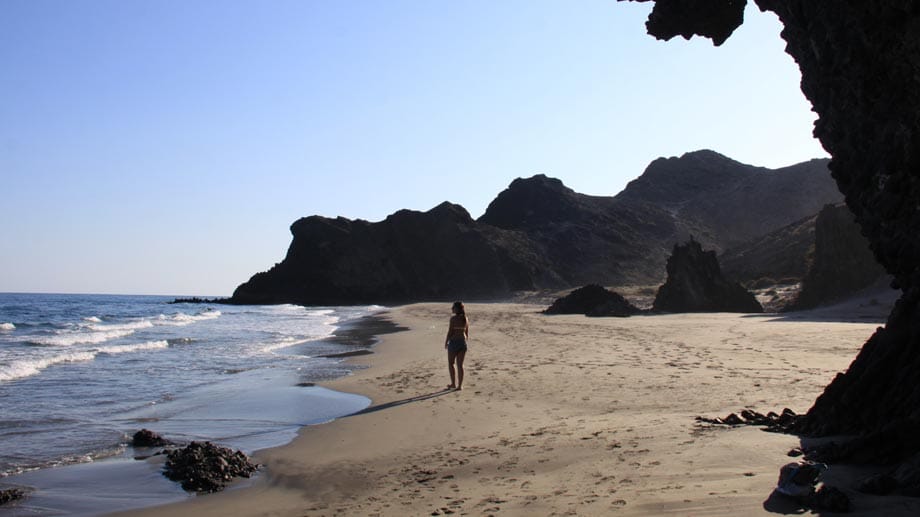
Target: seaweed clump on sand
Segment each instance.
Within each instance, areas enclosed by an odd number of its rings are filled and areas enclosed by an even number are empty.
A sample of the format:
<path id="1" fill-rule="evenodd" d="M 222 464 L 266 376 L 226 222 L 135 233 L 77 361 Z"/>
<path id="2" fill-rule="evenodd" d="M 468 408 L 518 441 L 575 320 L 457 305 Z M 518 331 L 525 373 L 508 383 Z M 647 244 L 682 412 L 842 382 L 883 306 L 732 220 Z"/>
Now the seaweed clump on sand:
<path id="1" fill-rule="evenodd" d="M 872 2 L 843 2 L 828 0 L 754 0 L 759 9 L 775 13 L 784 26 L 781 35 L 802 73 L 801 89 L 818 115 L 814 133 L 832 157 L 829 169 L 879 263 L 895 278 L 891 286 L 903 292 L 884 326 L 874 333 L 846 372 L 836 377 L 792 430 L 806 436 L 857 435 L 834 460 L 890 463 L 892 476 L 897 473 L 898 493 L 920 493 L 920 440 L 913 431 L 920 429 L 920 335 L 920 207 L 920 3 L 902 0 L 879 0 Z M 649 33 L 661 39 L 699 34 L 720 45 L 741 23 L 745 0 L 712 0 L 691 3 L 685 0 L 658 0 L 646 25 Z"/>

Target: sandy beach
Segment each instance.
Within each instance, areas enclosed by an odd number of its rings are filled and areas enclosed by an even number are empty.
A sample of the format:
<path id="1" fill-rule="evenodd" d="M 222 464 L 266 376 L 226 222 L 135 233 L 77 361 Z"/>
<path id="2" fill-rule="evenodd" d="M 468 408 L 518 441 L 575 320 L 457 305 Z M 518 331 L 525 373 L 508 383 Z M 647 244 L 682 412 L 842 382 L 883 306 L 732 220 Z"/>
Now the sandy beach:
<path id="1" fill-rule="evenodd" d="M 623 319 L 541 315 L 542 306 L 523 304 L 468 304 L 471 329 L 464 391 L 444 391 L 448 380 L 443 344 L 450 304 L 416 304 L 388 310 L 388 317 L 411 330 L 385 336 L 373 354 L 349 359 L 369 367 L 324 386 L 371 397 L 372 405 L 363 412 L 326 424 L 304 428 L 292 444 L 258 453 L 256 459 L 267 466 L 257 480 L 247 486 L 177 504 L 127 513 L 133 515 L 225 516 L 415 515 L 735 515 L 801 513 L 793 503 L 771 496 L 781 465 L 793 460 L 786 453 L 801 444 L 797 437 L 764 432 L 755 427 L 725 428 L 698 425 L 694 416 L 721 416 L 744 409 L 805 412 L 834 376 L 846 368 L 866 339 L 883 320 L 886 309 L 872 304 L 852 304 L 842 309 L 788 315 L 693 314 L 642 316 Z M 860 496 L 854 496 L 853 514 L 918 514 L 920 506 L 916 499 Z M 836 479 L 852 478 L 860 473 L 831 468 Z"/>

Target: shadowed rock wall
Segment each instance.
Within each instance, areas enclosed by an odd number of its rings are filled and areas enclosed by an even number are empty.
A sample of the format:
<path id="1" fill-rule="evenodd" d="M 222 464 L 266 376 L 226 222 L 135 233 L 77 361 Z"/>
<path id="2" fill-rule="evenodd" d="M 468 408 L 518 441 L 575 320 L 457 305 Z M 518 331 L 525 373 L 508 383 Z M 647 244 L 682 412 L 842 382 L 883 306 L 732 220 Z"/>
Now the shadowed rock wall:
<path id="1" fill-rule="evenodd" d="M 785 310 L 802 310 L 834 302 L 865 288 L 884 275 L 885 271 L 876 261 L 849 210 L 843 205 L 826 205 L 818 215 L 816 220 L 814 257 L 812 266 L 803 281 L 803 287 L 796 300 Z"/>

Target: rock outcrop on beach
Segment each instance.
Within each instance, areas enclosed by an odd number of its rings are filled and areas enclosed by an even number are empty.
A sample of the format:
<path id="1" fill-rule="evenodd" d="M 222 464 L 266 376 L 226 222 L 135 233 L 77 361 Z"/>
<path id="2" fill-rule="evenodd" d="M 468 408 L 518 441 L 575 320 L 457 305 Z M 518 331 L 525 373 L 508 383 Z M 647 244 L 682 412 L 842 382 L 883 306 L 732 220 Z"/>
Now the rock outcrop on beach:
<path id="1" fill-rule="evenodd" d="M 826 203 L 840 200 L 822 159 L 774 170 L 742 164 L 712 151 L 696 151 L 677 158 L 657 159 L 616 197 L 594 196 L 577 193 L 558 180 L 541 175 L 515 180 L 494 199 L 482 217 L 475 221 L 460 205 L 444 203 L 427 212 L 401 210 L 379 222 L 313 216 L 298 220 L 291 227 L 293 238 L 284 261 L 237 287 L 229 303 L 295 303 L 309 305 L 375 303 L 397 303 L 426 300 L 506 298 L 515 292 L 565 288 L 599 282 L 605 285 L 659 284 L 671 246 L 695 234 L 710 249 L 719 250 L 754 238 L 816 212 Z"/>
<path id="2" fill-rule="evenodd" d="M 591 284 L 575 290 L 563 297 L 558 298 L 545 310 L 543 314 L 582 314 L 593 317 L 627 317 L 642 312 L 619 294 L 596 284 Z"/>
<path id="3" fill-rule="evenodd" d="M 817 216 L 815 235 L 815 244 L 812 264 L 797 298 L 786 310 L 801 310 L 831 303 L 847 297 L 870 285 L 884 275 L 885 271 L 876 261 L 865 238 L 861 235 L 859 226 L 855 222 L 852 214 L 845 205 L 827 205 Z"/>
<path id="4" fill-rule="evenodd" d="M 164 468 L 164 476 L 174 481 L 181 482 L 183 489 L 190 492 L 209 493 L 221 491 L 235 478 L 239 477 L 248 478 L 258 469 L 258 465 L 251 462 L 247 456 L 241 452 L 218 446 L 208 442 L 193 442 L 186 447 L 168 452 L 166 464 Z"/>
<path id="5" fill-rule="evenodd" d="M 886 458 L 917 474 L 915 457 L 920 453 L 920 441 L 905 436 L 904 430 L 920 430 L 920 334 L 920 212 L 920 73 L 920 3 L 901 0 L 878 0 L 874 2 L 839 2 L 827 0 L 754 0 L 762 10 L 774 12 L 784 26 L 781 35 L 802 73 L 802 89 L 818 116 L 814 133 L 831 155 L 830 168 L 845 201 L 868 240 L 874 256 L 894 278 L 893 286 L 903 291 L 885 326 L 870 338 L 846 372 L 837 376 L 798 424 L 798 432 L 814 435 L 860 434 L 862 453 L 851 452 L 851 457 L 873 459 L 872 450 L 882 446 L 895 452 Z M 738 26 L 740 19 L 727 19 L 720 9 L 725 2 L 708 2 L 703 8 L 683 10 L 683 2 L 657 2 L 647 25 L 650 34 L 666 40 L 676 35 L 702 34 L 718 44 Z M 898 487 L 907 493 L 920 487 L 920 475 L 901 477 L 914 480 L 911 486 Z M 733 2 L 740 10 L 747 2 Z"/>
<path id="6" fill-rule="evenodd" d="M 722 274 L 714 251 L 704 251 L 700 243 L 692 239 L 683 245 L 675 245 L 671 256 L 667 262 L 667 280 L 659 289 L 653 304 L 653 311 L 678 313 L 689 312 L 730 312 L 753 313 L 763 312 L 763 308 L 753 295 L 736 282 L 728 281 Z"/>

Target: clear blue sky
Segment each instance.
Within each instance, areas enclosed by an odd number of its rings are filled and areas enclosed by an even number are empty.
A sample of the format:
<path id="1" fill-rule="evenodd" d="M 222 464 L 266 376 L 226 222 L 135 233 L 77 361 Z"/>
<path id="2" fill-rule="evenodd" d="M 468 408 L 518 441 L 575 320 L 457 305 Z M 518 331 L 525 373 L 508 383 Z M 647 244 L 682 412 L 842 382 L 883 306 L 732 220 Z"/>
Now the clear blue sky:
<path id="1" fill-rule="evenodd" d="M 176 0 L 2 0 L 0 14 L 0 291 L 227 295 L 251 275 L 281 261 L 290 242 L 289 225 L 299 217 L 316 214 L 378 221 L 400 208 L 426 210 L 446 200 L 465 206 L 475 218 L 512 179 L 545 172 L 579 192 L 614 196 L 653 159 L 708 147 L 750 165 L 781 167 L 826 154 L 811 134 L 814 116 L 799 89 L 799 69 L 784 51 L 776 17 L 748 7 L 745 24 L 721 48 L 701 39 L 660 42 L 645 34 L 644 22 L 652 4 L 617 3 L 611 0 L 294 0 L 290 1 Z"/>

